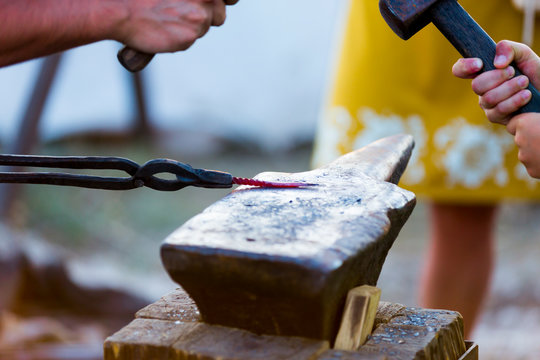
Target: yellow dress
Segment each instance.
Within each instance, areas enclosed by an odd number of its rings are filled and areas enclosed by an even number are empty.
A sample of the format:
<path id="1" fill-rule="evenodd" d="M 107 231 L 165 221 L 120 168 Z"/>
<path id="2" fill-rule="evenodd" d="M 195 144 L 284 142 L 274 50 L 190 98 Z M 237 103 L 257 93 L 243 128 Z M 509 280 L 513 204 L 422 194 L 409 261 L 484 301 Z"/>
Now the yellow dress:
<path id="1" fill-rule="evenodd" d="M 316 137 L 313 162 L 316 167 L 329 162 L 337 157 L 383 137 L 398 133 L 409 133 L 415 137 L 415 150 L 400 185 L 414 192 L 420 197 L 427 197 L 441 202 L 490 203 L 505 199 L 540 199 L 540 187 L 537 180 L 530 178 L 517 159 L 517 151 L 512 138 L 501 125 L 489 124 L 478 104 L 478 98 L 471 90 L 470 81 L 454 78 L 450 69 L 460 55 L 436 28 L 431 24 L 405 42 L 394 34 L 379 13 L 377 0 L 352 0 L 332 89 L 321 117 Z M 461 0 L 460 3 L 496 42 L 503 39 L 521 41 L 523 14 L 513 7 L 510 0 Z M 540 32 L 536 31 L 535 37 L 540 44 Z"/>

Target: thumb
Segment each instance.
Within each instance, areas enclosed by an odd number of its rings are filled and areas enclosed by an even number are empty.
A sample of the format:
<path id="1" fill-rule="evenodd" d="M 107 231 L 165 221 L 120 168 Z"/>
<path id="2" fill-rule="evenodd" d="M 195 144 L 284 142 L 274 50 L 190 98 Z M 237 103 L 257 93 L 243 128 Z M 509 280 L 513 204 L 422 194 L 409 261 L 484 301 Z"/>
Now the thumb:
<path id="1" fill-rule="evenodd" d="M 540 86 L 540 59 L 536 53 L 524 44 L 507 40 L 503 40 L 498 43 L 496 47 L 496 55 L 494 61 L 495 67 L 500 69 L 509 66 L 514 61 L 516 65 L 521 71 L 525 75 L 530 79 L 533 85 L 537 88 Z"/>

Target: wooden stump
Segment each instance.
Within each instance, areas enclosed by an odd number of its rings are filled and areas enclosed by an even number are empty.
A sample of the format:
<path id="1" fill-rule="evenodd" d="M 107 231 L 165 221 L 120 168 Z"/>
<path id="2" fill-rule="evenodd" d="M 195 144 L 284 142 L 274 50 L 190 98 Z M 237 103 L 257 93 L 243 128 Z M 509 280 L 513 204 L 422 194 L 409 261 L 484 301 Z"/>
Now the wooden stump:
<path id="1" fill-rule="evenodd" d="M 329 349 L 330 345 L 328 341 L 294 337 L 259 335 L 244 330 L 200 323 L 196 305 L 183 290 L 179 289 L 148 306 L 137 313 L 134 321 L 107 339 L 104 345 L 104 360 L 148 360 L 152 359 L 183 360 L 199 359 L 212 360 L 241 360 L 258 359 L 273 360 L 284 359 L 305 360 L 309 359 L 328 360 L 458 360 L 465 352 L 465 345 L 463 339 L 463 324 L 461 316 L 456 312 L 410 308 L 397 304 L 381 302 L 376 313 L 374 330 L 367 342 L 356 351 L 344 351 Z M 467 357 L 466 360 L 477 360 L 477 356 Z"/>
<path id="2" fill-rule="evenodd" d="M 415 195 L 396 186 L 411 154 L 413 141 L 411 136 L 399 135 L 383 139 L 355 152 L 345 155 L 329 165 L 312 171 L 292 174 L 278 173 L 264 173 L 255 177 L 263 180 L 300 181 L 319 184 L 315 187 L 296 189 L 263 189 L 243 186 L 190 220 L 168 237 L 161 249 L 162 261 L 170 276 L 184 288 L 195 301 L 203 319 L 207 323 L 245 329 L 258 334 L 297 336 L 332 341 L 336 336 L 347 291 L 359 285 L 376 285 L 385 258 L 396 237 L 415 205 Z"/>

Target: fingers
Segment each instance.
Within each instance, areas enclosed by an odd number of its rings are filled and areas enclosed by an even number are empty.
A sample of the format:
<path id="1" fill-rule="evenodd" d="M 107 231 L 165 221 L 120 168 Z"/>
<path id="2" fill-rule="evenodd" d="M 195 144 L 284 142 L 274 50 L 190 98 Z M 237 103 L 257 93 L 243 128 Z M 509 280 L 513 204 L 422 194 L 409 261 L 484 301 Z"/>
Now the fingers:
<path id="1" fill-rule="evenodd" d="M 523 63 L 529 61 L 534 55 L 533 51 L 525 44 L 515 42 L 507 40 L 502 40 L 497 44 L 496 49 L 496 55 L 494 61 L 494 65 L 498 68 L 502 68 L 507 67 L 514 60 L 518 66 Z"/>
<path id="2" fill-rule="evenodd" d="M 488 120 L 494 123 L 502 124 L 506 125 L 510 119 L 512 114 L 518 110 L 524 105 L 529 102 L 531 98 L 531 94 L 529 90 L 525 90 L 530 82 L 526 76 L 520 76 L 513 78 L 515 70 L 511 67 L 502 69 L 498 69 L 479 74 L 472 82 L 473 91 L 479 96 L 479 104 L 481 108 L 485 110 Z"/>
<path id="3" fill-rule="evenodd" d="M 111 28 L 107 37 L 119 41 L 132 48 L 147 53 L 154 53 L 173 52 L 185 50 L 191 46 L 197 39 L 205 35 L 212 26 L 221 26 L 226 20 L 226 6 L 234 4 L 239 0 L 131 0 L 125 2 L 126 9 L 124 21 L 118 21 L 116 26 Z"/>
<path id="4" fill-rule="evenodd" d="M 480 106 L 484 109 L 491 109 L 495 107 L 499 104 L 509 99 L 523 90 L 527 88 L 529 82 L 527 77 L 523 76 L 519 76 L 509 80 L 498 86 L 480 95 Z"/>
<path id="5" fill-rule="evenodd" d="M 494 60 L 494 64 L 496 68 L 503 68 L 509 66 L 512 61 L 515 61 L 518 67 L 522 67 L 520 65 L 525 63 L 531 60 L 535 55 L 531 49 L 527 45 L 507 40 L 502 40 L 497 44 L 496 49 L 496 55 Z"/>
<path id="6" fill-rule="evenodd" d="M 533 85 L 538 88 L 540 85 L 540 74 L 539 70 L 540 66 L 540 57 L 525 44 L 504 40 L 497 44 L 496 51 L 496 56 L 494 62 L 495 67 L 500 68 L 507 67 L 513 60 L 522 73 L 528 77 Z"/>
<path id="7" fill-rule="evenodd" d="M 482 60 L 477 58 L 461 58 L 453 65 L 452 70 L 453 75 L 459 78 L 466 79 L 473 79 L 482 68 L 483 66 Z"/>
<path id="8" fill-rule="evenodd" d="M 495 123 L 506 125 L 507 131 L 519 139 L 520 129 L 520 117 L 515 115 L 517 111 L 529 102 L 532 97 L 531 91 L 527 89 L 530 81 L 533 85 L 540 85 L 540 59 L 527 45 L 505 40 L 498 43 L 496 47 L 496 54 L 494 60 L 495 70 L 480 73 L 483 67 L 480 59 L 471 58 L 467 59 L 459 59 L 452 68 L 453 76 L 464 79 L 473 79 L 471 83 L 472 89 L 479 97 L 479 105 L 484 110 L 489 121 Z M 509 65 L 513 63 L 525 74 L 515 77 L 516 69 Z M 538 138 L 540 138 L 540 117 L 538 123 Z M 540 141 L 537 152 L 540 153 Z"/>
<path id="9" fill-rule="evenodd" d="M 211 26 L 219 26 L 223 25 L 226 19 L 226 5 L 232 5 L 236 4 L 239 0 L 206 0 L 211 6 L 210 10 L 211 12 Z"/>
<path id="10" fill-rule="evenodd" d="M 221 26 L 225 22 L 226 16 L 226 2 L 222 0 L 214 0 L 213 2 L 212 15 L 212 20 L 211 25 L 214 26 Z"/>
<path id="11" fill-rule="evenodd" d="M 473 90 L 476 94 L 481 96 L 493 89 L 501 85 L 513 77 L 515 73 L 514 67 L 508 67 L 503 69 L 492 70 L 481 74 L 474 78 L 471 84 Z"/>
<path id="12" fill-rule="evenodd" d="M 179 36 L 178 38 L 181 42 L 189 39 L 190 46 L 197 39 L 205 35 L 208 31 L 213 21 L 214 0 L 209 1 L 188 1 L 177 8 L 178 14 L 176 19 L 171 19 L 171 24 L 172 21 L 176 22 L 178 27 L 167 27 L 166 29 L 172 33 L 178 30 L 178 35 L 183 34 L 183 36 Z"/>
<path id="13" fill-rule="evenodd" d="M 496 49 L 496 54 L 494 59 L 494 63 L 495 67 L 500 69 L 509 66 L 512 61 L 514 60 L 515 56 L 514 45 L 515 47 L 517 43 L 505 40 L 503 40 L 497 44 Z"/>
<path id="14" fill-rule="evenodd" d="M 223 0 L 196 0 L 190 2 L 191 9 L 185 12 L 185 19 L 190 22 L 195 32 L 196 39 L 203 37 L 209 30 L 211 26 L 220 26 L 225 22 L 226 16 L 226 7 Z M 192 41 L 188 48 L 193 43 Z"/>
<path id="15" fill-rule="evenodd" d="M 485 112 L 489 121 L 493 123 L 496 123 L 504 125 L 508 124 L 513 114 L 523 106 L 529 102 L 531 98 L 531 92 L 528 90 L 523 90 L 503 101 L 498 103 L 494 108 L 490 109 L 485 109 Z"/>

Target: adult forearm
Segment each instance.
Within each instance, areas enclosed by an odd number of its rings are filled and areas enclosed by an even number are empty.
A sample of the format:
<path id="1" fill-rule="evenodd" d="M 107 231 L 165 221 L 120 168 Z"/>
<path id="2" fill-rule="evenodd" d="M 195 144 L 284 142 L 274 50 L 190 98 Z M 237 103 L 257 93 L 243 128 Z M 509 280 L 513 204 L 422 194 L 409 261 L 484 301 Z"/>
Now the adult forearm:
<path id="1" fill-rule="evenodd" d="M 124 4 L 124 0 L 0 0 L 0 66 L 8 65 L 41 56 L 97 41 L 111 38 L 115 28 L 126 19 L 127 15 Z"/>
<path id="2" fill-rule="evenodd" d="M 0 0 L 0 66 L 6 65 L 68 49 L 77 46 L 106 39 L 116 40 L 140 51 L 149 53 L 172 52 L 186 49 L 207 32 L 210 26 L 220 26 L 226 19 L 226 5 L 233 5 L 237 0 Z"/>

